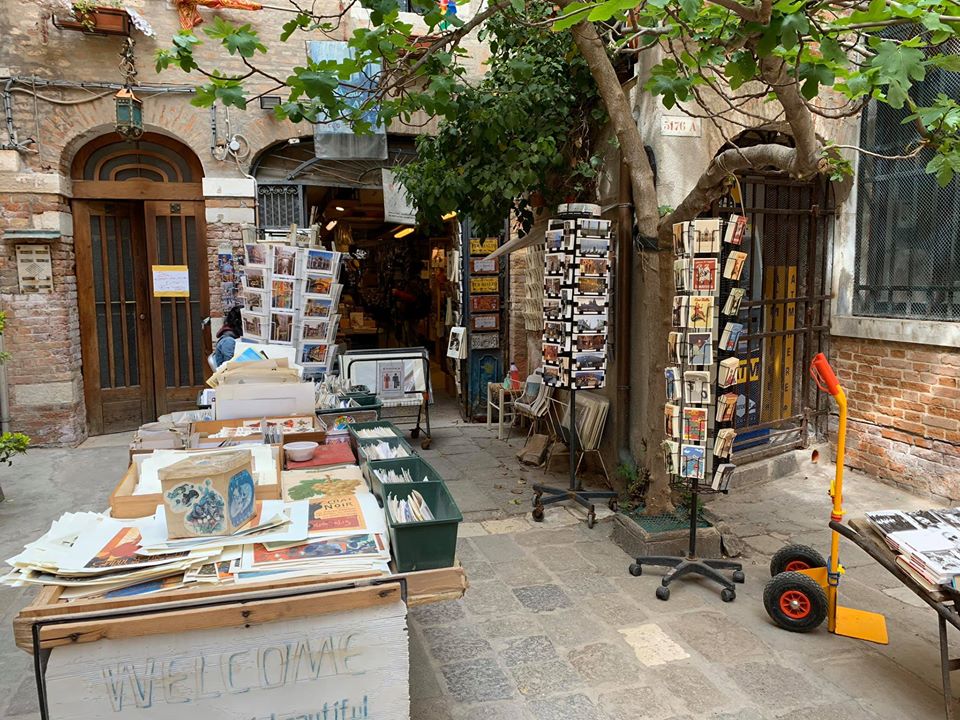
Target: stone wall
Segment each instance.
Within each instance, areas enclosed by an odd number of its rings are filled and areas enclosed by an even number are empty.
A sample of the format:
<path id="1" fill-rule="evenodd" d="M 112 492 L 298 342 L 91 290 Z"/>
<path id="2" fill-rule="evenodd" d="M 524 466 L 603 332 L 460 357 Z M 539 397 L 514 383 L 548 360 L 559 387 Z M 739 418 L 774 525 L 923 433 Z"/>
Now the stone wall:
<path id="1" fill-rule="evenodd" d="M 846 464 L 907 488 L 954 502 L 960 499 L 960 349 L 838 337 L 833 339 L 830 356 L 848 397 L 849 414 Z"/>

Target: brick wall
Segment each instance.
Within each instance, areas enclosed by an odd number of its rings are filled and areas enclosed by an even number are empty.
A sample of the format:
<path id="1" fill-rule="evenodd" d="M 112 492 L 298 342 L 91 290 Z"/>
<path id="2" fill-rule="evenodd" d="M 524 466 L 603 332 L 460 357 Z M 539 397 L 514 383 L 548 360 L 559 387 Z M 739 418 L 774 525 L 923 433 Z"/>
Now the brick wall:
<path id="1" fill-rule="evenodd" d="M 832 340 L 831 357 L 848 396 L 849 413 L 846 464 L 910 489 L 955 501 L 960 500 L 960 350 L 837 337 Z"/>
<path id="2" fill-rule="evenodd" d="M 4 230 L 33 228 L 41 214 L 64 212 L 69 208 L 64 197 L 55 195 L 15 194 L 0 194 L 0 307 L 7 315 L 7 325 L 3 335 L 5 350 L 12 355 L 6 366 L 10 391 L 12 430 L 30 434 L 34 444 L 73 445 L 85 439 L 86 432 L 81 370 L 81 352 L 73 238 L 67 234 L 51 245 L 55 291 L 51 294 L 20 294 L 16 266 L 16 244 L 4 241 Z"/>

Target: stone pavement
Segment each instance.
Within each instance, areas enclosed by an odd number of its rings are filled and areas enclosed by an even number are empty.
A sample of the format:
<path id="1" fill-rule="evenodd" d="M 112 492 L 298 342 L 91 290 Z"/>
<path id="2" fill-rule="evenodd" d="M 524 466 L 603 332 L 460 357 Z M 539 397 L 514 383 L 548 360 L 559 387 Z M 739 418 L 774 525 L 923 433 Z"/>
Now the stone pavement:
<path id="1" fill-rule="evenodd" d="M 929 719 L 942 718 L 935 615 L 864 554 L 844 541 L 841 552 L 848 571 L 841 584 L 841 599 L 849 605 L 887 614 L 891 644 L 885 648 L 817 632 L 802 636 L 778 630 L 767 618 L 760 601 L 770 555 L 789 540 L 826 548 L 830 464 L 788 463 L 791 474 L 763 482 L 764 467 L 747 474 L 733 493 L 708 505 L 744 540 L 745 582 L 734 603 L 721 603 L 715 587 L 696 581 L 676 583 L 669 603 L 654 599 L 659 572 L 651 569 L 638 579 L 626 573 L 630 558 L 609 540 L 610 522 L 601 522 L 592 530 L 563 507 L 548 510 L 544 524 L 529 520 L 530 485 L 543 477 L 543 471 L 522 469 L 514 458 L 520 439 L 509 446 L 481 425 L 465 425 L 443 414 L 434 419 L 434 443 L 424 454 L 445 478 L 465 515 L 458 552 L 472 584 L 463 599 L 410 610 L 411 720 L 548 720 L 573 718 L 595 720 L 722 718 L 749 720 L 772 718 Z M 0 475 L 8 500 L 0 505 L 0 550 L 6 558 L 44 530 L 64 509 L 101 509 L 126 460 L 125 437 L 97 439 L 77 450 L 36 450 Z M 0 595 L 0 717 L 37 718 L 30 657 L 14 647 L 9 622 L 33 593 L 3 588 Z M 848 472 L 846 500 L 851 512 L 888 507 L 922 507 L 936 504 Z"/>

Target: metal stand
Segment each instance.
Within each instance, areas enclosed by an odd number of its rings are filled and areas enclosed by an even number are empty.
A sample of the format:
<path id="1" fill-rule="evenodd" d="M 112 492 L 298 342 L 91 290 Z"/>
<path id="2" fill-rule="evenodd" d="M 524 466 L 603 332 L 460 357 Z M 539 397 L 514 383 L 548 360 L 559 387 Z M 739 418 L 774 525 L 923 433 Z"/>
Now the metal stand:
<path id="1" fill-rule="evenodd" d="M 533 485 L 534 492 L 532 518 L 539 523 L 544 517 L 544 507 L 551 504 L 573 500 L 587 509 L 587 523 L 589 528 L 593 527 L 596 521 L 595 509 L 592 499 L 608 499 L 608 505 L 611 510 L 616 510 L 618 494 L 614 491 L 606 490 L 584 490 L 576 475 L 578 465 L 576 457 L 579 447 L 579 441 L 576 425 L 576 387 L 570 387 L 569 451 L 569 487 L 564 489 L 553 487 L 538 483 Z"/>
<path id="2" fill-rule="evenodd" d="M 656 598 L 666 601 L 670 596 L 669 584 L 675 580 L 690 575 L 699 575 L 722 586 L 721 599 L 726 602 L 732 602 L 736 598 L 735 583 L 743 583 L 745 579 L 741 563 L 728 560 L 698 558 L 696 554 L 697 511 L 699 492 L 699 479 L 693 478 L 690 488 L 690 517 L 688 554 L 683 557 L 661 556 L 645 556 L 637 557 L 635 562 L 629 566 L 629 573 L 634 576 L 642 575 L 643 565 L 658 566 L 672 568 L 662 577 L 661 586 L 656 589 Z M 733 570 L 732 579 L 726 577 L 718 570 Z"/>

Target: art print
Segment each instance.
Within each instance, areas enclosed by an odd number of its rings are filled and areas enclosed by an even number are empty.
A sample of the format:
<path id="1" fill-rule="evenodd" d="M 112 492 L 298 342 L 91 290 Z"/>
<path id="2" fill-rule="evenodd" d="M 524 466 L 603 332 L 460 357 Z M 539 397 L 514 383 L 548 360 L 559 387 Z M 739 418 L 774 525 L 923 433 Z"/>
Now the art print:
<path id="1" fill-rule="evenodd" d="M 139 530 L 134 527 L 124 527 L 111 538 L 84 567 L 89 569 L 112 568 L 119 568 L 137 564 L 149 560 L 148 556 L 141 556 L 136 553 L 140 546 L 141 538 Z"/>
<path id="2" fill-rule="evenodd" d="M 273 274 L 282 276 L 291 277 L 296 276 L 296 269 L 298 249 L 287 245 L 275 245 L 273 248 Z"/>
<path id="3" fill-rule="evenodd" d="M 294 316 L 292 312 L 271 312 L 270 317 L 270 334 L 269 338 L 271 342 L 283 344 L 292 344 L 293 338 Z"/>
<path id="4" fill-rule="evenodd" d="M 692 289 L 697 292 L 705 292 L 714 293 L 718 288 L 718 262 L 716 258 L 695 258 L 693 261 L 693 270 Z"/>
<path id="5" fill-rule="evenodd" d="M 294 306 L 295 284 L 295 280 L 279 279 L 274 279 L 271 284 L 271 308 L 281 310 L 293 310 Z"/>
<path id="6" fill-rule="evenodd" d="M 245 257 L 245 266 L 248 268 L 269 268 L 271 259 L 270 251 L 271 249 L 269 245 L 254 243 L 249 243 L 244 245 Z"/>
<path id="7" fill-rule="evenodd" d="M 330 316 L 332 303 L 331 299 L 308 298 L 304 300 L 303 315 L 307 318 L 326 318 Z"/>
<path id="8" fill-rule="evenodd" d="M 298 355 L 298 363 L 305 365 L 321 365 L 326 363 L 329 346 L 326 342 L 319 343 L 309 342 L 305 342 L 301 344 Z"/>
<path id="9" fill-rule="evenodd" d="M 351 534 L 348 535 L 320 538 L 304 543 L 272 551 L 268 550 L 262 543 L 254 544 L 253 555 L 254 564 L 268 564 L 314 560 L 319 558 L 373 556 L 379 555 L 385 548 L 377 534 Z"/>

